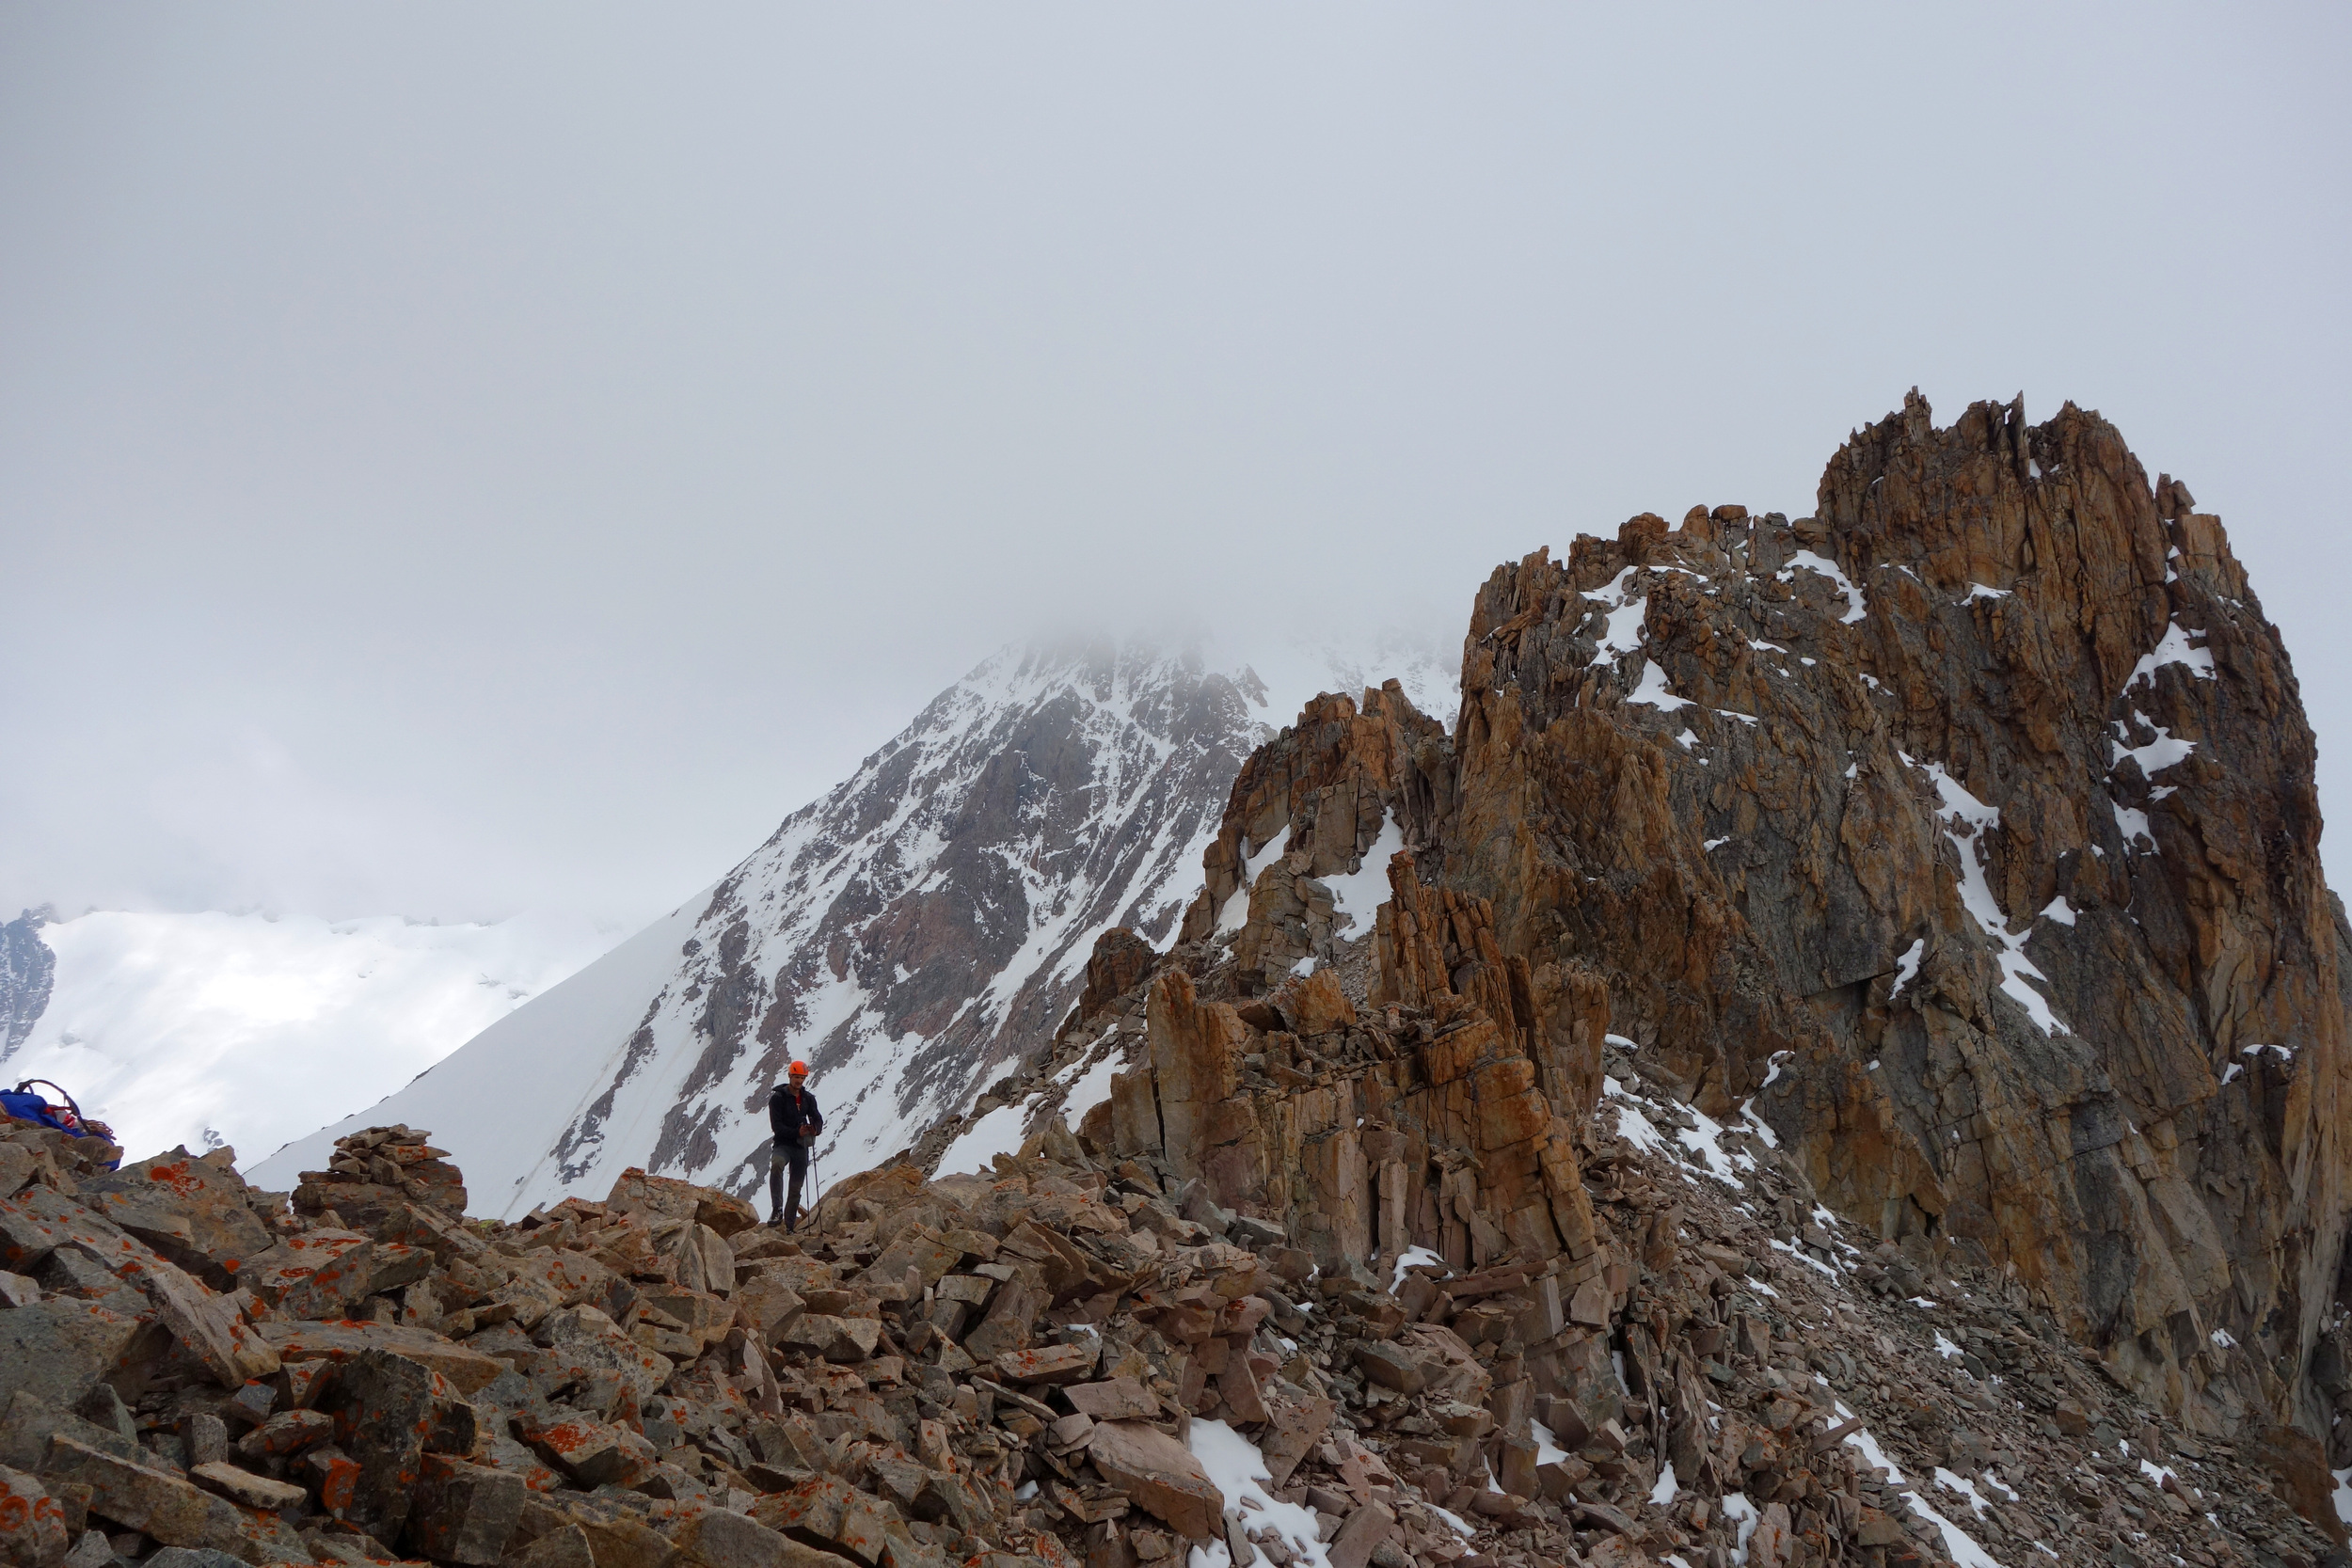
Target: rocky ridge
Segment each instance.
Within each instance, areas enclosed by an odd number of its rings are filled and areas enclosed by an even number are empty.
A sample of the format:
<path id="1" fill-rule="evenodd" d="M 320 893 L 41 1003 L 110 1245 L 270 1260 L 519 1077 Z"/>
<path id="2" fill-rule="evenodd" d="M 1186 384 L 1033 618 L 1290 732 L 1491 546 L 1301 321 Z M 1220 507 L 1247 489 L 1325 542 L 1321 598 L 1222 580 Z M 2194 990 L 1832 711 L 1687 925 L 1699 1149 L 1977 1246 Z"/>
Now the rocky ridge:
<path id="1" fill-rule="evenodd" d="M 1477 1530 L 1467 1547 L 1486 1561 L 1708 1563 L 1898 1562 L 2313 1562 L 2344 1560 L 2330 1477 L 2318 1444 L 2286 1428 L 2231 1442 L 2201 1434 L 2137 1397 L 2109 1365 L 2071 1341 L 2014 1275 L 1912 1237 L 1898 1244 L 1834 1212 L 1751 1102 L 1724 1124 L 1695 1106 L 1673 1069 L 1622 1036 L 1596 1035 L 1581 1121 L 1549 1118 L 1565 1157 L 1527 1158 L 1531 1093 L 1481 1093 L 1497 1081 L 1538 1082 L 1541 1069 L 1470 995 L 1511 996 L 1513 975 L 1490 989 L 1472 954 L 1492 946 L 1489 910 L 1407 887 L 1406 908 L 1447 909 L 1432 969 L 1464 978 L 1429 1006 L 1350 997 L 1341 976 L 1381 974 L 1355 953 L 1253 999 L 1211 1001 L 1236 978 L 1235 942 L 1179 946 L 1119 999 L 1073 1020 L 1054 1053 L 990 1091 L 1003 1104 L 1031 1108 L 1027 1157 L 1069 1147 L 1167 1165 L 1178 1211 L 1217 1233 L 1296 1241 L 1333 1315 L 1286 1320 L 1358 1441 L 1383 1459 L 1405 1495 L 1454 1512 Z M 1458 1341 L 1481 1369 L 1474 1397 L 1422 1401 L 1427 1376 L 1396 1354 Z M 1235 1043 L 1217 1132 L 1200 1137 L 1176 1085 L 1202 1083 Z M 1100 1062 L 1128 1063 L 1103 1101 L 1073 1104 L 1068 1091 Z M 929 1132 L 914 1155 L 934 1161 L 971 1123 L 961 1117 Z M 1176 1127 L 1195 1128 L 1190 1180 L 1166 1152 Z M 1424 1160 L 1442 1176 L 1418 1195 L 1400 1177 Z M 1194 1410 L 1233 1421 L 1212 1386 Z M 1354 1132 L 1362 1161 L 1333 1146 L 1338 1128 Z"/>
<path id="2" fill-rule="evenodd" d="M 2032 1297 L 2144 1395 L 2211 1433 L 2287 1424 L 2345 1447 L 2313 1354 L 2337 1318 L 2346 1212 L 2344 916 L 2321 876 L 2312 742 L 2286 653 L 2213 517 L 2166 475 L 2152 483 L 2111 425 L 2071 405 L 2036 427 L 2018 405 L 1979 404 L 1941 430 L 1918 398 L 1854 437 L 1828 465 L 1813 519 L 1695 510 L 1675 530 L 1654 515 L 1496 574 L 1480 594 L 1466 644 L 1460 740 L 1422 876 L 1493 900 L 1498 944 L 1532 963 L 1581 967 L 1607 986 L 1614 1029 L 1642 1042 L 1716 1116 L 1752 1094 L 1821 1193 L 1880 1231 L 2014 1269 Z"/>
<path id="3" fill-rule="evenodd" d="M 2196 1437 L 2099 1373 L 2005 1277 L 1946 1274 L 1925 1248 L 1879 1243 L 1820 1208 L 1764 1127 L 1724 1128 L 1677 1101 L 1624 1042 L 1603 1041 L 1600 1101 L 1577 1177 L 1590 1247 L 1540 1259 L 1508 1246 L 1465 1267 L 1428 1248 L 1330 1271 L 1268 1220 L 1225 1208 L 1156 1151 L 1123 1155 L 1056 1115 L 988 1173 L 931 1180 L 900 1164 L 846 1180 L 789 1236 L 723 1192 L 628 1172 L 602 1202 L 571 1198 L 513 1225 L 462 1219 L 463 1178 L 410 1128 L 356 1133 L 292 1198 L 247 1188 L 222 1152 L 104 1169 L 110 1148 L 17 1122 L 0 1130 L 0 1553 L 34 1567 L 412 1560 L 528 1568 L 933 1568 L 1206 1563 L 1305 1568 L 2026 1562 L 2317 1563 L 2332 1549 L 2284 1500 L 2316 1481 L 2283 1457 Z M 1295 1099 L 1340 1097 L 1435 1018 L 1404 1004 L 1366 1028 L 1327 969 L 1249 1005 L 1297 1027 Z M 1060 1047 L 1075 1061 L 1179 990 L 1168 971 L 1119 994 Z M 1439 1241 L 1473 1256 L 1486 1246 L 1474 1210 Z"/>
<path id="4" fill-rule="evenodd" d="M 2284 653 L 2212 518 L 2169 477 L 2151 484 L 2110 426 L 2071 406 L 2042 427 L 1990 404 L 1938 431 L 1916 397 L 1832 461 L 1813 519 L 1694 508 L 1677 530 L 1654 515 L 1499 571 L 1478 596 L 1452 736 L 1389 689 L 1319 699 L 1243 768 L 1173 952 L 1116 941 L 1042 1072 L 1000 1084 L 977 1109 L 1034 1131 L 1057 1116 L 1116 1154 L 1153 1154 L 1239 1214 L 1282 1229 L 1331 1272 L 1437 1253 L 1451 1270 L 1522 1267 L 1582 1291 L 1605 1265 L 1583 1178 L 1613 1039 L 1682 1110 L 1773 1139 L 1808 1204 L 1865 1218 L 1868 1234 L 2092 1354 L 2105 1377 L 2196 1433 L 2259 1450 L 2332 1535 L 2327 1465 L 2352 1466 L 2352 1380 L 2344 1355 L 2342 912 L 2319 877 L 2311 744 Z M 1371 943 L 1335 942 L 1320 913 L 1372 868 L 1390 884 Z M 967 1117 L 924 1138 L 915 1154 L 954 1164 L 978 1132 Z M 1549 1344 L 1527 1365 L 1542 1392 L 1576 1374 L 1568 1345 Z M 1140 986 L 1121 1022 L 1095 1022 L 1105 991 Z"/>

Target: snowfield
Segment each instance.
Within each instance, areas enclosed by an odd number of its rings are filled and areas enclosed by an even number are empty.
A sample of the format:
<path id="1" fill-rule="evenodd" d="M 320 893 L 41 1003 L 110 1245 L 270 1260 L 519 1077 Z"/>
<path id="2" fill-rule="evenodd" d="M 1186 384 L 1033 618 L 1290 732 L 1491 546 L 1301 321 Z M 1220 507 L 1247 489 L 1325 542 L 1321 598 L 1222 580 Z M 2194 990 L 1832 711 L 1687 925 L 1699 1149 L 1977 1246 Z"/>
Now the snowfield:
<path id="1" fill-rule="evenodd" d="M 534 1005 L 503 1015 L 434 1068 L 383 1099 L 299 1137 L 246 1170 L 246 1180 L 268 1190 L 292 1190 L 301 1170 L 321 1168 L 336 1138 L 366 1126 L 401 1122 L 428 1131 L 465 1174 L 473 1212 L 501 1212 L 548 1167 L 554 1144 L 627 1046 L 628 1027 L 614 1028 L 612 1020 L 635 1014 L 675 969 L 678 952 L 707 898 L 701 895 L 544 993 Z M 582 1045 L 604 1046 L 600 1056 L 583 1060 Z"/>
<path id="2" fill-rule="evenodd" d="M 42 927 L 38 936 L 56 958 L 50 1000 L 22 1045 L 0 1059 L 0 1077 L 49 1079 L 63 1086 L 91 1117 L 110 1123 L 132 1159 L 184 1145 L 195 1151 L 232 1145 L 248 1165 L 293 1138 L 381 1099 L 596 957 L 613 939 L 582 922 L 520 917 L 491 925 L 417 923 L 392 916 L 337 922 L 298 915 L 97 911 Z"/>

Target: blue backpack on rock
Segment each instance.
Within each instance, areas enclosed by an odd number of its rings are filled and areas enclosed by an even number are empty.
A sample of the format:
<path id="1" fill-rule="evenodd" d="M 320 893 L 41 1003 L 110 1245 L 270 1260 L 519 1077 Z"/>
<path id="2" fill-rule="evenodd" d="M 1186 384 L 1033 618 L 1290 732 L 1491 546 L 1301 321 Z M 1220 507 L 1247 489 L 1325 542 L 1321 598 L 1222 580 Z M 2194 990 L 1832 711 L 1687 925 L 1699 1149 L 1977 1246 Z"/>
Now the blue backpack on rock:
<path id="1" fill-rule="evenodd" d="M 0 1115 L 63 1132 L 73 1137 L 99 1137 L 111 1142 L 111 1131 L 103 1124 L 85 1121 L 72 1097 L 52 1081 L 34 1079 L 22 1082 L 12 1090 L 0 1090 Z M 33 1089 L 39 1084 L 56 1090 L 66 1101 L 62 1108 L 51 1106 Z M 119 1165 L 119 1158 L 108 1164 L 110 1169 Z"/>

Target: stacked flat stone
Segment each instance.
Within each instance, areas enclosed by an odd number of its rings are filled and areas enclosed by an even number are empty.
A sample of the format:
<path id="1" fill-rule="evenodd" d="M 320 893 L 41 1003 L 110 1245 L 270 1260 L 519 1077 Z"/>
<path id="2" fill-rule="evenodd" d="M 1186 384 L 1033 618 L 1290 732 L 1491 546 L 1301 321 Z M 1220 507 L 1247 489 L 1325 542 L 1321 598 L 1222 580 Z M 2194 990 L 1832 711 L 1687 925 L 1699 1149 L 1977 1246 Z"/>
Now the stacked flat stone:
<path id="1" fill-rule="evenodd" d="M 326 1170 L 303 1172 L 293 1200 L 296 1212 L 312 1217 L 331 1211 L 349 1224 L 370 1227 L 379 1222 L 393 1204 L 405 1201 L 421 1204 L 449 1214 L 463 1215 L 469 1199 L 460 1171 L 446 1162 L 448 1151 L 430 1146 L 430 1133 L 396 1125 L 365 1129 L 338 1140 Z"/>

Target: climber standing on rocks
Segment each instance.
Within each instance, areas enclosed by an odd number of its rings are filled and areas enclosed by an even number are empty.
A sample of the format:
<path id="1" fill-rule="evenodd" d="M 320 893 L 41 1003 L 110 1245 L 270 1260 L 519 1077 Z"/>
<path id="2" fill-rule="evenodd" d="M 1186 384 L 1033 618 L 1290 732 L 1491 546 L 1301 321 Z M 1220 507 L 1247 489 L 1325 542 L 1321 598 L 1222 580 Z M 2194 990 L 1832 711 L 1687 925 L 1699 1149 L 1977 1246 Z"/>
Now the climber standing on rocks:
<path id="1" fill-rule="evenodd" d="M 790 1064 L 787 1082 L 771 1088 L 769 1105 L 772 1140 L 770 1171 L 771 1209 L 771 1224 L 789 1230 L 796 1227 L 801 1211 L 801 1198 L 813 1144 L 824 1129 L 821 1114 L 807 1086 L 809 1069 L 805 1061 L 796 1060 Z M 788 1198 L 783 1192 L 783 1175 L 788 1164 L 790 1175 Z"/>

